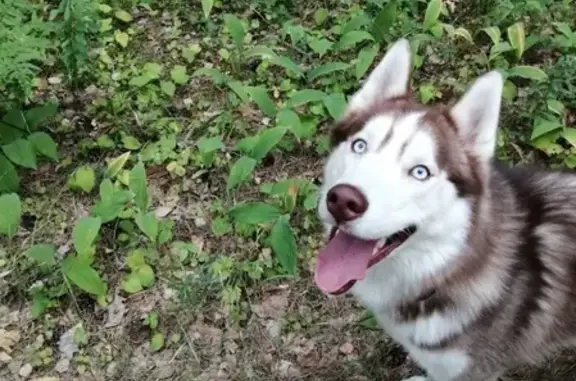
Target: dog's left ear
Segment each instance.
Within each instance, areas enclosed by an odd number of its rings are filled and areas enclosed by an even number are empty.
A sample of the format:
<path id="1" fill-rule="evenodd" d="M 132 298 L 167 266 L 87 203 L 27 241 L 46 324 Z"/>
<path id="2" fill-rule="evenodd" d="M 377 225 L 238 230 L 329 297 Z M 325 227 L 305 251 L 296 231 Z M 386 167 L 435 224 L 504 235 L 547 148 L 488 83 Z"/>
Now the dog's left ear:
<path id="1" fill-rule="evenodd" d="M 493 71 L 478 78 L 472 86 L 451 110 L 450 113 L 458 128 L 459 132 L 466 142 L 470 144 L 474 152 L 481 161 L 486 162 L 490 160 L 494 156 L 503 88 L 503 79 L 501 74 L 495 71 Z"/>
<path id="2" fill-rule="evenodd" d="M 408 40 L 404 39 L 400 39 L 393 44 L 381 61 L 371 73 L 365 81 L 360 90 L 358 90 L 350 100 L 349 109 L 352 110 L 366 107 L 374 101 L 378 99 L 386 99 L 406 94 L 408 90 L 408 85 L 412 67 L 411 58 L 411 49 Z"/>

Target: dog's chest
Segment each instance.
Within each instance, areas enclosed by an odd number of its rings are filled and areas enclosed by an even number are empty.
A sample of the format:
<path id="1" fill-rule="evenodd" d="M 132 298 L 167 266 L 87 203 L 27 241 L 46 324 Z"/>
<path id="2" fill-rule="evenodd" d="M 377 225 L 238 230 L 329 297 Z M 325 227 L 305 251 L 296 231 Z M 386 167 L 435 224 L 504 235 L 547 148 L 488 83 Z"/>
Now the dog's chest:
<path id="1" fill-rule="evenodd" d="M 399 322 L 390 314 L 382 313 L 377 315 L 377 319 L 384 330 L 390 337 L 402 345 L 409 354 L 411 358 L 437 380 L 452 379 L 465 371 L 470 363 L 470 358 L 465 350 L 452 347 L 441 347 L 442 343 L 462 330 L 462 327 L 448 317 L 440 314 L 435 314 L 426 318 L 421 318 L 408 322 Z"/>

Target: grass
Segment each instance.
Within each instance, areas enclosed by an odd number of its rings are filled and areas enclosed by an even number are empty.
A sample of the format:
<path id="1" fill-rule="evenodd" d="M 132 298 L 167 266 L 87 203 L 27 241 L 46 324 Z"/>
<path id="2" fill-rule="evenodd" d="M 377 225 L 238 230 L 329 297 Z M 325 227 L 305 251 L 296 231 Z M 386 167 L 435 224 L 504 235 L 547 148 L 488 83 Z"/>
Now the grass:
<path id="1" fill-rule="evenodd" d="M 77 0 L 39 2 L 40 23 L 30 31 L 20 30 L 47 51 L 19 72 L 16 64 L 30 56 L 2 58 L 15 69 L 0 73 L 0 77 L 19 87 L 2 86 L 0 136 L 3 146 L 0 167 L 7 174 L 0 181 L 0 208 L 7 213 L 0 220 L 0 378 L 11 380 L 29 379 L 144 380 L 290 380 L 399 380 L 418 371 L 402 351 L 385 337 L 352 299 L 325 299 L 310 280 L 316 252 L 323 242 L 314 209 L 322 162 L 327 152 L 327 130 L 345 109 L 346 101 L 391 42 L 402 36 L 410 38 L 415 56 L 413 92 L 421 102 L 453 102 L 477 76 L 495 68 L 507 76 L 498 158 L 510 164 L 539 162 L 549 166 L 576 167 L 576 81 L 576 6 L 569 0 L 508 1 L 320 1 L 249 0 L 236 2 L 208 1 L 111 0 L 80 6 Z M 576 374 L 568 353 L 539 370 L 518 370 L 505 380 L 561 380 Z M 7 124 L 27 127 L 17 138 L 7 135 Z M 61 10 L 48 25 L 49 13 L 62 3 Z M 26 122 L 13 116 L 25 112 Z"/>

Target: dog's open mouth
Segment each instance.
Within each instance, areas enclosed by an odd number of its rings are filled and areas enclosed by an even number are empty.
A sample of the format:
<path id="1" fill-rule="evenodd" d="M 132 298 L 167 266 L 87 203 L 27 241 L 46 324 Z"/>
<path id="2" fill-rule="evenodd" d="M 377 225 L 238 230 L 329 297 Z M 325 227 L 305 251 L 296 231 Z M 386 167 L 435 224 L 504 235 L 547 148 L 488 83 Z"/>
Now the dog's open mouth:
<path id="1" fill-rule="evenodd" d="M 339 295 L 346 292 L 359 280 L 363 279 L 368 269 L 382 260 L 406 241 L 412 235 L 416 232 L 416 227 L 412 225 L 382 240 L 362 240 L 336 228 L 332 229 L 330 239 L 326 247 L 320 251 L 317 261 L 315 272 L 315 280 L 320 289 L 326 293 L 334 295 Z"/>

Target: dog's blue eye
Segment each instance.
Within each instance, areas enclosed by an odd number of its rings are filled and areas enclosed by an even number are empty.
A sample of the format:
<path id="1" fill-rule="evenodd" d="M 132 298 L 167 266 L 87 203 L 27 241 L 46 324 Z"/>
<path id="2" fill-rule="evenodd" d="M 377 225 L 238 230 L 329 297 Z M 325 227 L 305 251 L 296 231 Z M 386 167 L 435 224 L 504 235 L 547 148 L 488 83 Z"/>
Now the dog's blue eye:
<path id="1" fill-rule="evenodd" d="M 360 138 L 358 138 L 353 141 L 351 145 L 351 148 L 354 153 L 360 154 L 364 153 L 367 149 L 367 142 L 364 140 Z"/>
<path id="2" fill-rule="evenodd" d="M 422 165 L 418 165 L 414 167 L 410 170 L 409 174 L 416 179 L 421 181 L 425 180 L 430 177 L 430 172 L 428 168 L 426 166 Z"/>

